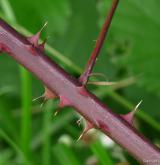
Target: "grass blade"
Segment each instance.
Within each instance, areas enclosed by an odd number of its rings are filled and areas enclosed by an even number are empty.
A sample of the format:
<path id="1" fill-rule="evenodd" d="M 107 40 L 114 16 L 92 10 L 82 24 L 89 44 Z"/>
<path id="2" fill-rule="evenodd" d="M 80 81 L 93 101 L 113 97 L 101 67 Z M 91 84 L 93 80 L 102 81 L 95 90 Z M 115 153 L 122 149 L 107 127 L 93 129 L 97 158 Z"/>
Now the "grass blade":
<path id="1" fill-rule="evenodd" d="M 30 164 L 28 159 L 26 157 L 21 149 L 8 135 L 1 129 L 0 130 L 0 137 L 4 139 L 17 153 L 17 155 L 19 155 L 22 159 L 23 160 L 27 163 L 25 164 Z"/>
<path id="2" fill-rule="evenodd" d="M 60 164 L 61 165 L 80 165 L 80 164 L 72 149 L 68 146 L 64 144 L 57 144 L 53 149 L 54 154 L 59 162 Z"/>
<path id="3" fill-rule="evenodd" d="M 101 165 L 113 165 L 112 159 L 108 153 L 108 152 L 102 145 L 99 141 L 97 141 L 91 144 L 91 149 L 92 151 L 95 155 L 99 161 Z"/>
<path id="4" fill-rule="evenodd" d="M 31 155 L 31 150 L 30 146 L 31 138 L 31 107 L 32 97 L 31 90 L 32 92 L 31 85 L 31 80 L 30 75 L 24 68 L 20 68 L 21 82 L 21 86 L 22 86 L 21 90 L 22 98 L 22 110 L 21 127 L 21 143 L 22 149 L 27 158 L 30 159 Z"/>
<path id="5" fill-rule="evenodd" d="M 53 101 L 51 100 L 47 102 L 44 108 L 43 115 L 43 144 L 42 148 L 43 146 L 42 151 L 42 164 L 49 165 L 53 164 L 51 162 L 51 143 L 50 139 L 51 135 L 48 128 L 49 128 L 51 124 L 52 112 L 53 114 L 52 110 L 54 106 L 55 107 L 53 104 Z"/>
<path id="6" fill-rule="evenodd" d="M 58 131 L 68 123 L 72 120 L 73 120 L 75 116 L 74 117 L 73 113 L 69 112 L 63 112 L 63 115 L 60 115 L 60 114 L 55 118 L 54 119 L 54 120 L 50 126 L 50 127 L 47 128 L 48 133 L 53 135 L 54 134 Z M 41 145 L 44 140 L 43 131 L 40 132 L 33 138 L 32 143 L 32 148 L 35 149 Z"/>

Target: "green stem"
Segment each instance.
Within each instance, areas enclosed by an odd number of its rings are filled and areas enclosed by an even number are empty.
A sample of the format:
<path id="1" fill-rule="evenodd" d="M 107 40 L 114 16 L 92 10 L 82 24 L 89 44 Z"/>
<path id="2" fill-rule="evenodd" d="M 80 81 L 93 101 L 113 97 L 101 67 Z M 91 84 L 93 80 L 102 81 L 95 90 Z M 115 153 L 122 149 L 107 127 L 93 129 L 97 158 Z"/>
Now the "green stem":
<path id="1" fill-rule="evenodd" d="M 30 146 L 31 138 L 31 102 L 32 98 L 31 91 L 32 91 L 31 86 L 31 80 L 30 75 L 24 68 L 20 67 L 21 85 L 22 103 L 22 110 L 21 133 L 21 141 L 22 149 L 27 158 L 29 159 L 31 155 L 31 150 Z"/>
<path id="2" fill-rule="evenodd" d="M 44 136 L 43 141 L 42 156 L 42 164 L 49 165 L 51 165 L 51 143 L 50 139 L 51 137 L 49 129 L 48 129 L 51 125 L 51 121 L 53 113 L 52 110 L 54 106 L 52 101 L 48 101 L 45 106 L 45 107 L 43 115 L 43 138 Z"/>

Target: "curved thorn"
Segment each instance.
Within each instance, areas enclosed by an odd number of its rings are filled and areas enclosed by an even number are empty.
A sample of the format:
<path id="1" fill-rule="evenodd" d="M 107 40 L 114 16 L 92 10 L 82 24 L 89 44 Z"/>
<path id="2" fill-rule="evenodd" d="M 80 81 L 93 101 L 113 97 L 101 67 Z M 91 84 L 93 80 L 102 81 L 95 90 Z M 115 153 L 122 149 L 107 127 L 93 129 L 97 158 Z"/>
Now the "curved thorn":
<path id="1" fill-rule="evenodd" d="M 45 22 L 45 23 L 39 31 L 34 35 L 30 37 L 28 37 L 28 41 L 34 46 L 37 47 L 38 46 L 38 42 L 43 29 L 44 29 L 48 22 Z"/>
<path id="2" fill-rule="evenodd" d="M 78 142 L 78 141 L 82 139 L 85 133 L 86 132 L 82 132 L 76 141 Z"/>
<path id="3" fill-rule="evenodd" d="M 57 96 L 51 91 L 46 87 L 45 86 L 45 90 L 44 94 L 32 100 L 34 102 L 40 99 L 43 99 L 43 101 L 48 101 L 46 100 L 57 98 Z"/>
<path id="4" fill-rule="evenodd" d="M 89 75 L 90 77 L 95 76 L 93 77 L 97 76 L 102 77 L 107 81 L 107 78 L 105 74 L 101 73 L 90 73 Z"/>
<path id="5" fill-rule="evenodd" d="M 44 97 L 44 95 L 42 95 L 38 97 L 33 99 L 32 102 L 34 102 L 40 99 L 43 99 Z"/>
<path id="6" fill-rule="evenodd" d="M 143 101 L 142 99 L 135 107 L 133 111 L 135 113 L 138 109 L 140 105 Z"/>
<path id="7" fill-rule="evenodd" d="M 44 96 L 46 100 L 57 98 L 57 95 L 51 91 L 51 90 L 46 87 L 45 88 Z"/>
<path id="8" fill-rule="evenodd" d="M 77 140 L 75 141 L 78 141 L 83 138 L 84 135 L 90 130 L 94 128 L 95 127 L 91 124 L 93 123 L 88 122 L 90 121 L 85 120 L 85 128 L 84 129 Z"/>
<path id="9" fill-rule="evenodd" d="M 47 39 L 46 39 L 40 44 L 38 44 L 39 49 L 44 52 L 44 50 Z"/>
<path id="10" fill-rule="evenodd" d="M 118 84 L 116 83 L 118 82 L 114 82 L 100 81 L 90 81 L 86 84 L 96 85 L 101 86 L 110 86 Z"/>
<path id="11" fill-rule="evenodd" d="M 44 97 L 44 99 L 42 103 L 41 102 L 40 108 L 42 108 L 47 101 Z"/>
<path id="12" fill-rule="evenodd" d="M 84 117 L 80 117 L 77 121 L 77 124 L 80 128 L 81 122 L 81 121 L 83 118 Z"/>
<path id="13" fill-rule="evenodd" d="M 133 111 L 129 112 L 130 113 L 123 115 L 119 115 L 130 124 L 133 125 L 133 122 L 135 114 L 138 109 L 138 108 L 142 102 L 142 99 L 136 106 Z"/>
<path id="14" fill-rule="evenodd" d="M 58 112 L 59 114 L 60 109 L 56 110 L 54 113 L 54 117 L 57 116 Z"/>

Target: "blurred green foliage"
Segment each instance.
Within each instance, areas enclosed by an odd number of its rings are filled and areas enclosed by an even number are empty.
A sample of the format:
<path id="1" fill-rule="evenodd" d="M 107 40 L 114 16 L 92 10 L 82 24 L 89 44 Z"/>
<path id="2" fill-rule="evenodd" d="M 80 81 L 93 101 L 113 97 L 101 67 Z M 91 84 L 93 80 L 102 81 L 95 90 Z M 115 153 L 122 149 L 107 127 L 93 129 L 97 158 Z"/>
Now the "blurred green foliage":
<path id="1" fill-rule="evenodd" d="M 53 115 L 57 108 L 57 100 L 49 101 L 40 109 L 41 101 L 32 103 L 31 100 L 43 93 L 43 85 L 32 75 L 19 66 L 9 57 L 5 54 L 0 56 L 0 157 L 0 165 L 16 165 L 20 164 L 47 165 L 55 164 L 60 165 L 95 165 L 93 164 L 109 165 L 128 162 L 128 164 L 134 165 L 138 164 L 131 156 L 114 143 L 109 141 L 104 135 L 97 131 L 92 133 L 86 137 L 85 142 L 75 142 L 83 128 L 76 125 L 76 120 L 80 117 L 70 108 L 65 108 L 55 117 Z M 137 103 L 142 99 L 141 111 L 137 112 L 137 118 L 135 122 L 136 128 L 151 140 L 155 144 L 160 145 L 160 125 L 159 127 L 160 113 L 159 109 L 160 105 L 160 71 L 159 67 L 160 57 L 160 49 L 159 45 L 160 38 L 159 34 L 160 22 L 159 18 L 160 14 L 159 10 L 160 4 L 160 0 L 122 0 L 120 3 L 107 38 L 100 56 L 93 72 L 102 73 L 106 76 L 107 81 L 117 81 L 132 77 L 136 77 L 136 81 L 130 85 L 126 83 L 120 87 L 115 92 L 114 87 L 102 86 L 104 87 L 88 86 L 88 88 L 98 96 L 105 103 L 117 113 L 126 113 L 134 108 Z M 0 15 L 20 32 L 27 36 L 36 33 L 47 20 L 48 26 L 43 32 L 42 39 L 48 38 L 46 48 L 47 54 L 67 71 L 73 75 L 78 77 L 82 71 L 93 48 L 97 37 L 112 0 L 25 0 L 0 0 Z M 98 81 L 105 81 L 102 77 Z"/>

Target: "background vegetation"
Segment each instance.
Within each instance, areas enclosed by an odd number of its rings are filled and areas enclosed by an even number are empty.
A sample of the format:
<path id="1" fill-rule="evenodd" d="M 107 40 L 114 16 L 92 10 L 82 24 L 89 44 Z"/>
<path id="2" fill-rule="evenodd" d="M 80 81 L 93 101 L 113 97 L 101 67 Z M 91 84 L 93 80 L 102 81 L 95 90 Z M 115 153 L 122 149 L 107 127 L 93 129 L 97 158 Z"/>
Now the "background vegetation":
<path id="1" fill-rule="evenodd" d="M 54 118 L 54 113 L 57 108 L 58 100 L 48 101 L 41 109 L 40 105 L 43 101 L 32 102 L 32 99 L 41 95 L 44 91 L 43 86 L 35 77 L 19 66 L 7 55 L 0 55 L 0 165 L 16 165 L 20 164 L 47 165 L 55 164 L 60 165 L 104 165 L 127 164 L 134 165 L 138 164 L 128 153 L 101 133 L 96 130 L 87 135 L 83 141 L 75 142 L 82 130 L 83 125 L 79 128 L 75 122 L 79 117 L 77 113 L 70 108 L 65 108 Z M 114 111 L 120 114 L 125 113 L 133 109 L 138 102 L 144 100 L 138 112 L 137 111 L 135 124 L 136 128 L 154 143 L 160 146 L 160 109 L 160 65 L 160 37 L 159 33 L 160 29 L 160 14 L 159 10 L 160 4 L 160 0 L 121 0 L 112 24 L 107 41 L 104 46 L 100 57 L 94 70 L 95 73 L 103 73 L 105 77 L 97 77 L 99 81 L 120 81 L 120 84 L 112 87 L 106 86 L 98 86 L 88 85 L 89 88 Z M 20 32 L 28 36 L 37 32 L 47 20 L 49 25 L 43 32 L 42 39 L 48 38 L 46 49 L 47 54 L 67 71 L 73 75 L 78 77 L 82 71 L 95 43 L 96 38 L 101 27 L 112 0 L 8 0 L 0 0 L 0 16 L 6 20 Z"/>

